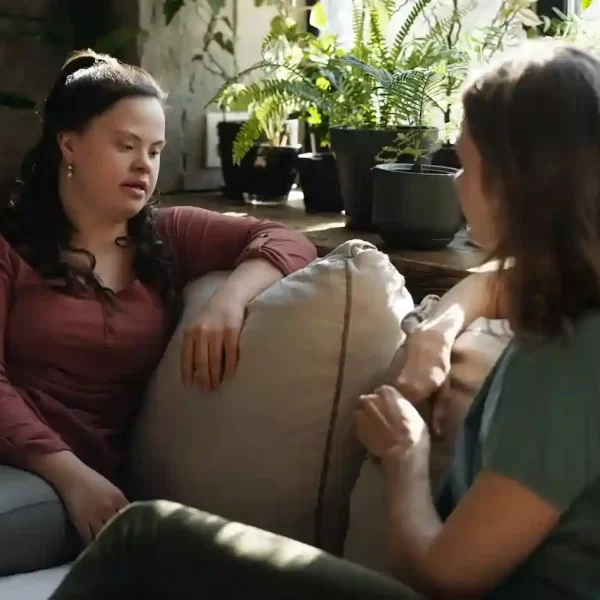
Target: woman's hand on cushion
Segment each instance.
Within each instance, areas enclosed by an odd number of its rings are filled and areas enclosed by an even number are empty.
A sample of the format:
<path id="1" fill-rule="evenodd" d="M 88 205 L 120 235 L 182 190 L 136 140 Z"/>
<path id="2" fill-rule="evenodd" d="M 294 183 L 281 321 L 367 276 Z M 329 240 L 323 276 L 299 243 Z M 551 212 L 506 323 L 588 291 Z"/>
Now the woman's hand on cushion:
<path id="1" fill-rule="evenodd" d="M 394 382 L 394 387 L 407 399 L 416 406 L 428 399 L 441 388 L 450 373 L 452 342 L 442 333 L 434 329 L 417 329 L 407 337 L 403 349 L 403 358 L 400 372 Z M 432 408 L 432 428 L 435 434 L 441 434 L 441 426 L 444 419 L 444 403 L 436 402 Z"/>
<path id="2" fill-rule="evenodd" d="M 190 324 L 184 333 L 181 358 L 181 372 L 182 382 L 188 386 L 194 384 L 205 390 L 217 388 L 225 378 L 233 377 L 237 367 L 239 354 L 239 340 L 246 313 L 246 304 L 234 297 L 217 292 L 196 320 Z"/>
<path id="3" fill-rule="evenodd" d="M 371 454 L 385 462 L 390 461 L 395 462 L 399 460 L 404 464 L 411 464 L 411 472 L 420 471 L 426 474 L 429 468 L 429 436 L 427 426 L 414 406 L 394 388 L 390 386 L 382 386 L 372 394 L 361 396 L 359 407 L 355 412 L 357 435 L 359 440 Z"/>

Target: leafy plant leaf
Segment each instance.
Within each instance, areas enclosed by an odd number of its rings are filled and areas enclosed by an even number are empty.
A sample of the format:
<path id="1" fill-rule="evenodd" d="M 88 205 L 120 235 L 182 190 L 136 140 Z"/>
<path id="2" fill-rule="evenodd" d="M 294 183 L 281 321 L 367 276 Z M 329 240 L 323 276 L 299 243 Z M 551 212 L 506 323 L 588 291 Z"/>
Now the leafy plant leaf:
<path id="1" fill-rule="evenodd" d="M 212 39 L 224 50 L 231 55 L 233 55 L 235 50 L 234 47 L 234 41 L 230 38 L 226 38 L 221 31 L 216 31 Z"/>
<path id="2" fill-rule="evenodd" d="M 185 0 L 164 0 L 163 9 L 163 15 L 165 16 L 166 24 L 168 26 L 179 11 L 185 4 Z"/>
<path id="3" fill-rule="evenodd" d="M 13 109 L 20 110 L 30 110 L 34 109 L 36 105 L 35 101 L 25 97 L 9 93 L 0 92 L 0 105 Z"/>
<path id="4" fill-rule="evenodd" d="M 587 10 L 592 4 L 593 0 L 581 0 L 581 7 L 583 10 Z"/>
<path id="5" fill-rule="evenodd" d="M 232 32 L 234 31 L 234 27 L 229 17 L 225 15 L 225 16 L 222 17 L 222 20 Z"/>

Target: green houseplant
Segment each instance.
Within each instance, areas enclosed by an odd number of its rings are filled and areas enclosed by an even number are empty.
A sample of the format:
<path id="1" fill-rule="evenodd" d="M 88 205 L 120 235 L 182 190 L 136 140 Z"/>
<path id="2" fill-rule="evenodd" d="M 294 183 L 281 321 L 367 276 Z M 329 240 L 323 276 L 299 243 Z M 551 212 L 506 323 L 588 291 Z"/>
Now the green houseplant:
<path id="1" fill-rule="evenodd" d="M 214 99 L 220 105 L 226 105 L 236 110 L 248 111 L 251 117 L 242 125 L 233 145 L 233 163 L 238 165 L 243 177 L 246 199 L 255 203 L 280 203 L 286 201 L 297 175 L 298 157 L 301 148 L 300 144 L 290 145 L 289 120 L 305 115 L 308 109 L 307 94 L 312 98 L 318 98 L 319 92 L 310 80 L 307 73 L 316 69 L 315 55 L 326 52 L 326 46 L 312 35 L 304 31 L 295 18 L 297 9 L 292 1 L 278 0 L 276 4 L 279 12 L 271 23 L 270 31 L 263 42 L 263 61 L 240 73 L 237 78 L 225 84 Z M 252 80 L 250 76 L 260 72 L 260 78 Z"/>
<path id="2" fill-rule="evenodd" d="M 373 193 L 372 221 L 383 240 L 390 246 L 429 249 L 446 246 L 454 237 L 462 223 L 462 213 L 453 180 L 457 168 L 430 164 L 431 144 L 437 144 L 436 135 L 437 131 L 428 125 L 433 112 L 443 110 L 450 78 L 456 77 L 457 65 L 450 69 L 446 66 L 419 67 L 390 73 L 382 69 L 378 70 L 360 63 L 359 68 L 389 95 L 392 107 L 407 125 L 400 130 L 391 146 L 384 148 L 386 160 L 373 168 Z M 402 162 L 397 161 L 399 156 L 404 157 Z M 394 98 L 398 101 L 392 104 Z"/>
<path id="3" fill-rule="evenodd" d="M 347 57 L 339 61 L 342 65 L 336 93 L 338 103 L 351 108 L 342 117 L 331 123 L 330 136 L 332 149 L 336 156 L 346 216 L 346 226 L 359 230 L 372 230 L 372 194 L 373 186 L 372 169 L 382 158 L 382 149 L 391 146 L 399 134 L 411 126 L 404 121 L 398 111 L 398 99 L 386 88 L 378 83 L 376 78 L 369 76 L 370 72 L 392 73 L 403 68 L 407 60 L 407 53 L 411 32 L 433 0 L 417 0 L 406 16 L 392 42 L 388 44 L 388 25 L 396 10 L 396 3 L 373 0 L 353 0 L 353 10 L 354 46 Z M 432 50 L 428 49 L 422 55 L 419 62 L 424 66 L 435 63 L 436 58 Z M 434 135 L 421 137 L 422 143 L 429 147 L 433 144 Z M 418 62 L 416 58 L 408 68 L 412 69 Z M 407 160 L 406 156 L 400 156 L 399 161 Z"/>
<path id="4" fill-rule="evenodd" d="M 527 0 L 505 0 L 490 24 L 478 30 L 462 38 L 462 22 L 476 6 L 475 2 L 460 4 L 453 0 L 446 15 L 437 14 L 436 8 L 418 3 L 408 16 L 406 25 L 412 25 L 420 15 L 427 23 L 426 31 L 409 39 L 404 33 L 408 27 L 402 27 L 399 37 L 403 40 L 395 61 L 385 60 L 378 66 L 358 58 L 352 58 L 353 65 L 368 78 L 386 114 L 393 115 L 393 121 L 384 122 L 383 127 L 396 135 L 395 140 L 380 151 L 376 158 L 382 163 L 375 166 L 372 172 L 373 225 L 388 244 L 419 248 L 432 248 L 447 245 L 453 238 L 461 224 L 462 216 L 452 179 L 459 165 L 456 157 L 450 162 L 440 160 L 439 146 L 447 152 L 452 149 L 449 129 L 453 123 L 458 93 L 470 66 L 475 60 L 488 61 L 504 44 L 514 27 L 520 27 L 525 17 L 537 24 L 537 17 L 525 13 Z M 436 125 L 445 132 L 442 136 L 435 136 Z"/>

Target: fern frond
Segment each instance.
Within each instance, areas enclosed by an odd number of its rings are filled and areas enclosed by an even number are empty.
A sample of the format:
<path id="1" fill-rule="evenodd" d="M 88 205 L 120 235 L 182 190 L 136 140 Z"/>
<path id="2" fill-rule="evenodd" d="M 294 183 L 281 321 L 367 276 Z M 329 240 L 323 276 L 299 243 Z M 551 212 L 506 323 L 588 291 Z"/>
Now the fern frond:
<path id="1" fill-rule="evenodd" d="M 236 165 L 240 163 L 244 157 L 260 138 L 262 131 L 262 124 L 256 115 L 251 115 L 249 119 L 244 122 L 233 143 L 233 161 Z"/>
<path id="2" fill-rule="evenodd" d="M 389 70 L 381 68 L 377 68 L 351 55 L 340 57 L 340 61 L 354 68 L 359 69 L 363 73 L 372 79 L 378 84 L 384 87 L 392 86 L 394 79 L 394 74 Z"/>
<path id="3" fill-rule="evenodd" d="M 370 9 L 369 18 L 369 27 L 370 31 L 369 40 L 369 46 L 372 52 L 378 56 L 380 63 L 389 69 L 393 69 L 393 65 L 391 62 L 391 57 L 389 53 L 385 37 L 385 32 L 381 22 L 379 11 L 374 2 Z"/>
<path id="4" fill-rule="evenodd" d="M 448 42 L 447 36 L 457 22 L 460 23 L 469 15 L 477 3 L 472 1 L 468 6 L 459 7 L 447 17 L 443 19 L 436 18 L 434 23 L 423 38 L 419 41 L 426 44 L 429 42 L 434 42 L 442 46 L 446 46 Z"/>
<path id="5" fill-rule="evenodd" d="M 378 0 L 385 9 L 387 13 L 390 17 L 395 13 L 397 5 L 397 0 Z"/>
<path id="6" fill-rule="evenodd" d="M 352 25 L 354 40 L 354 51 L 363 58 L 365 50 L 365 39 L 364 41 L 365 33 L 366 13 L 367 11 L 366 0 L 352 0 Z"/>
<path id="7" fill-rule="evenodd" d="M 231 87 L 237 82 L 239 82 L 248 75 L 258 70 L 263 70 L 274 66 L 274 62 L 266 60 L 261 60 L 242 71 L 233 79 L 222 84 L 214 96 L 205 104 L 205 108 L 214 103 L 219 103 L 230 96 Z"/>
<path id="8" fill-rule="evenodd" d="M 281 33 L 270 30 L 267 34 L 263 39 L 261 46 L 261 54 L 264 54 L 268 49 L 272 47 L 275 42 L 281 37 Z"/>
<path id="9" fill-rule="evenodd" d="M 442 102 L 446 95 L 447 79 L 445 75 L 432 69 L 414 69 L 407 71 L 402 71 L 395 74 L 393 83 L 388 89 L 389 94 L 397 99 L 398 112 L 403 113 L 405 120 L 412 121 L 417 127 L 422 127 L 427 109 L 432 107 L 443 111 Z"/>
<path id="10" fill-rule="evenodd" d="M 280 104 L 273 100 L 265 102 L 253 112 L 248 120 L 244 123 L 235 140 L 233 146 L 233 160 L 234 164 L 239 164 L 247 153 L 256 143 L 260 138 L 262 134 L 266 134 L 268 138 L 276 132 L 270 130 L 282 127 L 287 115 Z M 274 142 L 270 138 L 269 142 Z M 275 128 L 272 124 L 276 124 Z"/>
<path id="11" fill-rule="evenodd" d="M 244 87 L 235 94 L 235 102 L 237 110 L 245 110 L 254 106 L 258 106 L 266 102 L 275 102 L 282 106 L 310 104 L 324 110 L 325 98 L 324 93 L 315 86 L 300 80 L 266 79 Z M 291 113 L 294 108 L 290 108 Z"/>
<path id="12" fill-rule="evenodd" d="M 396 65 L 402 53 L 406 41 L 413 27 L 419 18 L 424 12 L 427 7 L 433 0 L 416 0 L 415 4 L 411 10 L 400 30 L 396 36 L 392 47 L 391 56 L 392 64 Z"/>

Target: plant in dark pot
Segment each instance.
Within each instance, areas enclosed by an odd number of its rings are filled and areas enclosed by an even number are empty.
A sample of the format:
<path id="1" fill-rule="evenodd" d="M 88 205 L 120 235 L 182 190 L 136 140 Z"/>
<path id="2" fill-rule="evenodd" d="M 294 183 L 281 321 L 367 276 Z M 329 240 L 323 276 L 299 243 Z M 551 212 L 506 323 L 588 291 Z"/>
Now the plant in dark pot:
<path id="1" fill-rule="evenodd" d="M 433 165 L 426 159 L 435 143 L 436 130 L 429 125 L 436 113 L 443 109 L 443 102 L 446 93 L 447 79 L 451 75 L 446 66 L 440 66 L 402 70 L 392 73 L 363 65 L 364 74 L 371 78 L 395 100 L 393 108 L 407 125 L 406 129 L 398 133 L 393 143 L 383 151 L 387 154 L 386 162 L 373 167 L 373 221 L 382 239 L 390 246 L 417 249 L 433 249 L 446 246 L 454 237 L 462 224 L 462 212 L 454 184 L 455 168 Z M 391 154 L 411 158 L 399 163 Z"/>
<path id="2" fill-rule="evenodd" d="M 399 135 L 409 135 L 412 126 L 404 121 L 396 109 L 398 102 L 389 89 L 369 75 L 369 71 L 391 74 L 402 68 L 411 69 L 410 63 L 414 61 L 412 29 L 424 16 L 427 8 L 434 0 L 416 0 L 401 24 L 391 44 L 386 41 L 389 37 L 389 24 L 397 14 L 396 3 L 377 0 L 353 0 L 354 46 L 348 55 L 338 59 L 339 76 L 336 87 L 337 101 L 347 109 L 342 118 L 331 122 L 330 135 L 331 147 L 336 157 L 346 217 L 346 227 L 361 231 L 371 231 L 377 229 L 372 219 L 373 197 L 373 167 L 387 158 L 383 148 L 392 146 Z M 435 62 L 437 56 L 433 45 L 425 51 L 420 50 L 419 61 Z M 421 136 L 420 140 L 424 145 L 424 162 L 432 143 L 432 136 Z M 401 162 L 413 160 L 409 155 L 400 155 L 397 159 Z"/>
<path id="3" fill-rule="evenodd" d="M 273 96 L 286 97 L 296 106 L 298 118 L 306 124 L 308 148 L 298 159 L 299 182 L 303 192 L 306 213 L 342 213 L 343 207 L 335 158 L 329 146 L 329 123 L 342 108 L 335 102 L 335 60 L 343 54 L 337 44 L 336 38 L 323 31 L 328 25 L 322 4 L 318 2 L 308 9 L 311 26 L 321 31 L 318 36 L 308 32 L 292 19 L 288 18 L 276 28 L 280 42 L 285 41 L 294 52 L 287 52 L 282 63 L 281 56 L 266 56 L 273 67 L 279 66 L 284 74 L 280 79 L 271 82 L 271 87 L 262 91 Z M 277 40 L 277 35 L 268 45 Z"/>
<path id="4" fill-rule="evenodd" d="M 333 38 L 318 38 L 302 29 L 290 16 L 282 20 L 278 17 L 273 20 L 269 34 L 263 43 L 263 60 L 242 72 L 235 80 L 225 85 L 216 97 L 217 102 L 226 103 L 236 110 L 248 110 L 251 118 L 242 124 L 234 142 L 232 162 L 242 173 L 245 196 L 252 202 L 284 202 L 299 172 L 305 191 L 305 203 L 309 212 L 341 211 L 339 188 L 332 154 L 316 151 L 309 156 L 303 155 L 299 158 L 300 145 L 282 147 L 281 140 L 288 138 L 284 132 L 285 121 L 292 117 L 305 120 L 311 127 L 316 146 L 320 149 L 324 141 L 323 129 L 327 123 L 331 82 L 322 74 L 331 60 L 340 54 Z M 256 72 L 260 72 L 260 77 L 248 83 L 243 82 Z M 265 192 L 267 181 L 272 189 Z"/>
<path id="5" fill-rule="evenodd" d="M 303 58 L 294 69 L 303 76 L 301 87 L 313 85 L 313 89 L 306 94 L 302 88 L 296 96 L 305 98 L 305 106 L 300 118 L 306 123 L 310 150 L 299 156 L 299 180 L 303 193 L 306 213 L 342 213 L 344 206 L 340 186 L 337 162 L 329 144 L 329 128 L 330 122 L 340 110 L 340 106 L 334 102 L 335 94 L 334 82 L 336 81 L 335 73 L 330 67 L 342 53 L 337 46 L 334 38 L 321 35 L 316 39 L 313 35 L 305 49 Z M 319 95 L 319 101 L 315 101 L 315 93 Z"/>
<path id="6" fill-rule="evenodd" d="M 329 146 L 328 135 L 327 118 L 315 107 L 311 107 L 306 115 L 305 120 L 309 126 L 308 135 L 310 142 L 310 152 L 305 152 L 299 156 L 299 178 L 300 186 L 303 192 L 305 209 L 307 213 L 342 213 L 344 206 L 339 181 L 336 159 Z"/>
<path id="7" fill-rule="evenodd" d="M 290 116 L 294 111 L 294 107 L 286 98 L 262 97 L 258 90 L 268 79 L 248 86 L 236 85 L 234 92 L 230 87 L 229 93 L 236 95 L 236 100 L 232 101 L 237 110 L 247 110 L 251 117 L 242 124 L 233 143 L 232 166 L 238 170 L 237 177 L 245 201 L 252 204 L 264 204 L 271 205 L 285 203 L 296 180 L 298 171 L 298 156 L 301 150 L 301 145 L 288 143 L 292 136 Z"/>

